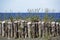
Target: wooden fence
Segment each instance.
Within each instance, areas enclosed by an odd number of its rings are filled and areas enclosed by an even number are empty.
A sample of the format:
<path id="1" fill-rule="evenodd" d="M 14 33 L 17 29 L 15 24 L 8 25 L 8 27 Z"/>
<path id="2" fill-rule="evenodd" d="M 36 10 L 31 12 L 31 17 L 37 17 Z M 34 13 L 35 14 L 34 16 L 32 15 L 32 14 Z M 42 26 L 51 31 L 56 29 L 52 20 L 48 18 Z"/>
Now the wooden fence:
<path id="1" fill-rule="evenodd" d="M 30 22 L 23 20 L 19 20 L 21 21 L 16 21 L 12 22 L 8 21 L 9 22 L 3 21 L 0 23 L 0 35 L 4 37 L 13 38 L 39 38 L 47 36 L 55 36 L 53 37 L 60 35 L 60 26 L 59 22 L 46 22 L 42 21 L 36 22 Z"/>

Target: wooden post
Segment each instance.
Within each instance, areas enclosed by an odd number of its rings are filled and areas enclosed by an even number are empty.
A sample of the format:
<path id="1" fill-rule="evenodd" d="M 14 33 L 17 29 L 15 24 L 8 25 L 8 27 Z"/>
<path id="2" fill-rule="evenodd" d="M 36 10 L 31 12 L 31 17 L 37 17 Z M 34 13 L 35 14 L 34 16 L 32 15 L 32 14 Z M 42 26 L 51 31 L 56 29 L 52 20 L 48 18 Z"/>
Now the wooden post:
<path id="1" fill-rule="evenodd" d="M 38 38 L 39 32 L 39 27 L 38 22 L 35 22 L 35 38 Z"/>
<path id="2" fill-rule="evenodd" d="M 14 24 L 14 38 L 16 38 L 16 29 L 17 25 L 16 27 L 17 21 L 15 21 Z"/>
<path id="3" fill-rule="evenodd" d="M 18 37 L 21 38 L 21 29 L 20 31 L 21 27 L 20 29 L 21 23 L 21 21 L 18 21 Z"/>
<path id="4" fill-rule="evenodd" d="M 44 28 L 44 21 L 42 21 L 41 33 L 41 35 L 43 38 L 45 33 L 43 32 L 45 31 Z"/>
<path id="5" fill-rule="evenodd" d="M 0 34 L 2 37 L 2 23 L 0 23 Z"/>
<path id="6" fill-rule="evenodd" d="M 18 22 L 17 33 L 18 38 L 20 38 L 20 29 L 19 31 L 20 23 L 22 22 L 18 21 L 16 22 Z"/>
<path id="7" fill-rule="evenodd" d="M 12 37 L 13 36 L 12 31 L 12 22 L 8 22 L 8 36 Z M 9 33 L 9 31 L 10 31 L 10 32 Z"/>
<path id="8" fill-rule="evenodd" d="M 15 21 L 14 24 L 14 38 L 18 38 L 18 21 Z"/>
<path id="9" fill-rule="evenodd" d="M 52 32 L 52 36 L 54 36 L 55 32 L 55 22 L 51 22 Z"/>
<path id="10" fill-rule="evenodd" d="M 28 29 L 27 22 L 26 20 L 24 24 L 26 25 L 24 25 L 25 33 L 25 38 L 27 38 L 27 33 L 28 35 L 27 31 Z"/>
<path id="11" fill-rule="evenodd" d="M 60 23 L 56 22 L 57 34 L 58 37 L 58 30 L 59 24 Z"/>
<path id="12" fill-rule="evenodd" d="M 32 22 L 32 28 L 31 26 L 32 30 L 31 29 L 32 32 L 32 38 L 34 38 L 36 34 L 35 33 L 35 22 Z"/>
<path id="13" fill-rule="evenodd" d="M 8 22 L 8 38 L 11 38 L 12 34 L 11 35 L 12 31 L 12 23 L 10 22 Z"/>
<path id="14" fill-rule="evenodd" d="M 59 22 L 59 26 L 58 33 L 60 37 L 60 24 Z"/>
<path id="15" fill-rule="evenodd" d="M 48 28 L 47 32 L 48 30 L 48 35 L 50 35 L 51 23 L 52 22 L 48 22 Z"/>
<path id="16" fill-rule="evenodd" d="M 41 21 L 38 22 L 39 30 L 39 39 L 41 36 Z"/>
<path id="17" fill-rule="evenodd" d="M 26 21 L 22 20 L 21 21 L 21 29 L 22 27 L 21 33 L 21 37 L 24 38 L 24 34 L 23 36 L 24 32 L 23 33 L 24 29 L 23 31 L 24 26 L 24 22 Z"/>
<path id="18" fill-rule="evenodd" d="M 2 21 L 2 36 L 4 36 L 4 25 L 5 21 Z"/>
<path id="19" fill-rule="evenodd" d="M 27 24 L 28 28 L 28 37 L 31 38 L 31 36 L 30 32 L 31 30 L 30 29 L 31 25 L 30 27 L 31 23 L 32 22 L 28 22 Z"/>

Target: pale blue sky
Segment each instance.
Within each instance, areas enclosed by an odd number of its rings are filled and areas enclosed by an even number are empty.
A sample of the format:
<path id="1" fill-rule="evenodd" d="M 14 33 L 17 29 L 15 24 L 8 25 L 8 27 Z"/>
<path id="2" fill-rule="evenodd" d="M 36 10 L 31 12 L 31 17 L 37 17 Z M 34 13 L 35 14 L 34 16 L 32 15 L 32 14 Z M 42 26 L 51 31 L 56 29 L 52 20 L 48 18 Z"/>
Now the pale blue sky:
<path id="1" fill-rule="evenodd" d="M 60 0 L 0 0 L 0 12 L 10 12 L 10 8 L 12 13 L 12 11 L 15 12 L 26 12 L 28 8 L 29 9 L 34 9 L 39 8 L 43 9 L 41 8 L 45 9 L 44 8 L 54 9 L 58 11 L 60 11 Z"/>

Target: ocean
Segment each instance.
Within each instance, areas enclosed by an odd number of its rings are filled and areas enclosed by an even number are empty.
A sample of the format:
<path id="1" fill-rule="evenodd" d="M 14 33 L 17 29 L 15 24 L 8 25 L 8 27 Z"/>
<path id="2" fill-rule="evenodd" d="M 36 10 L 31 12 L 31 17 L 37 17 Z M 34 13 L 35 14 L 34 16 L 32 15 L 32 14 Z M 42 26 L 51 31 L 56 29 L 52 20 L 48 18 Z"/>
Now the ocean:
<path id="1" fill-rule="evenodd" d="M 11 16 L 15 18 L 18 16 L 22 17 L 23 18 L 30 16 L 34 16 L 35 15 L 40 17 L 40 19 L 44 18 L 44 17 L 46 13 L 0 13 L 0 20 L 4 20 L 4 18 L 9 19 Z M 52 16 L 56 19 L 60 19 L 60 13 L 48 13 L 48 16 Z"/>

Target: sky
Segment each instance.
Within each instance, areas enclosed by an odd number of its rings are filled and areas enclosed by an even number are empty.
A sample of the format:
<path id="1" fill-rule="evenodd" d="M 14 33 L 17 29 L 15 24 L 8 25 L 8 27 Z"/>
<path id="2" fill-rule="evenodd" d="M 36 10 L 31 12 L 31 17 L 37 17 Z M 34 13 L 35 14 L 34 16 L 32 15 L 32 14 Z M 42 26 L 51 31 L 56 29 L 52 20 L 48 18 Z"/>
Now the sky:
<path id="1" fill-rule="evenodd" d="M 0 12 L 27 12 L 27 9 L 35 9 L 39 8 L 43 9 L 47 8 L 51 10 L 52 9 L 53 9 L 57 12 L 60 12 L 60 7 L 59 3 L 60 5 L 60 0 L 0 0 Z"/>

